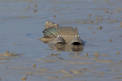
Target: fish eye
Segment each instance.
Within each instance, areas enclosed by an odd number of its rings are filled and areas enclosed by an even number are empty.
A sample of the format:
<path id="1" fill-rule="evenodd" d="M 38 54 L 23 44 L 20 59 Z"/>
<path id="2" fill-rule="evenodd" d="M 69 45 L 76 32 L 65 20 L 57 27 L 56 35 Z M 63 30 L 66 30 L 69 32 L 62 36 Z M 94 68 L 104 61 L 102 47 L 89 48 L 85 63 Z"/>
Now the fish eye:
<path id="1" fill-rule="evenodd" d="M 81 43 L 79 42 L 73 42 L 72 45 L 81 45 Z"/>

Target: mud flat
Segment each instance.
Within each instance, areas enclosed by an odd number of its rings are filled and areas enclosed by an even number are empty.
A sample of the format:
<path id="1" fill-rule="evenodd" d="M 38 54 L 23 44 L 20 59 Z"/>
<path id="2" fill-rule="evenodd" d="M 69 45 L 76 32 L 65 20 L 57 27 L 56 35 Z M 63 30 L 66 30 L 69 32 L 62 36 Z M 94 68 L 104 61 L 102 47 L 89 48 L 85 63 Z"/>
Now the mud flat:
<path id="1" fill-rule="evenodd" d="M 122 81 L 122 71 L 122 43 L 121 45 L 122 37 L 122 0 L 0 0 L 0 81 Z M 69 49 L 68 48 L 62 51 L 52 49 L 47 45 L 41 42 L 38 39 L 43 36 L 42 31 L 44 30 L 45 22 L 47 21 L 52 21 L 59 24 L 61 26 L 68 26 L 77 27 L 79 32 L 79 36 L 84 40 L 85 44 L 82 51 L 78 52 L 70 51 L 64 51 Z M 9 53 L 4 51 L 9 50 Z"/>

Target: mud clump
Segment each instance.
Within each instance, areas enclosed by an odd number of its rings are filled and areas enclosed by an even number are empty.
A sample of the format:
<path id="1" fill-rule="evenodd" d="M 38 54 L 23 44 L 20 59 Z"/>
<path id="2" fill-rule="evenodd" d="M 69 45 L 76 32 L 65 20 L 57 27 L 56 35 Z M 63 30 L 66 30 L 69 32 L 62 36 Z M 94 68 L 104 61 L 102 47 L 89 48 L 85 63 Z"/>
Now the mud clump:
<path id="1" fill-rule="evenodd" d="M 120 26 L 122 29 L 122 22 L 120 22 Z"/>
<path id="2" fill-rule="evenodd" d="M 114 40 L 110 39 L 109 38 L 109 42 L 112 42 Z"/>
<path id="3" fill-rule="evenodd" d="M 27 80 L 27 76 L 25 76 L 21 78 L 22 81 L 26 81 Z"/>
<path id="4" fill-rule="evenodd" d="M 12 58 L 13 57 L 21 56 L 18 54 L 10 52 L 8 50 L 4 53 L 1 53 L 0 56 L 0 60 L 8 60 Z"/>
<path id="5" fill-rule="evenodd" d="M 99 25 L 98 30 L 102 30 L 103 28 L 104 27 L 100 26 Z"/>
<path id="6" fill-rule="evenodd" d="M 97 59 L 100 55 L 98 52 L 95 52 L 94 55 Z"/>
<path id="7" fill-rule="evenodd" d="M 117 51 L 116 54 L 119 55 L 120 55 L 120 51 Z"/>
<path id="8" fill-rule="evenodd" d="M 32 64 L 32 67 L 35 68 L 38 66 L 36 64 Z"/>
<path id="9" fill-rule="evenodd" d="M 8 51 L 7 50 L 4 54 L 4 56 L 17 56 L 17 54 L 15 53 L 11 53 Z"/>
<path id="10" fill-rule="evenodd" d="M 48 79 L 51 80 L 59 79 L 59 77 L 57 76 L 48 76 Z"/>
<path id="11" fill-rule="evenodd" d="M 85 56 L 89 56 L 88 52 L 87 54 L 86 52 Z"/>
<path id="12" fill-rule="evenodd" d="M 77 74 L 75 75 L 79 74 L 82 74 L 82 71 L 81 70 L 77 70 L 73 69 L 75 70 L 71 70 L 69 71 L 73 74 Z"/>
<path id="13" fill-rule="evenodd" d="M 55 54 L 53 53 L 49 56 L 58 56 L 58 54 Z"/>
<path id="14" fill-rule="evenodd" d="M 13 57 L 14 56 L 20 56 L 18 54 L 10 52 L 7 50 L 5 53 L 1 54 L 0 55 L 1 56 Z"/>
<path id="15" fill-rule="evenodd" d="M 114 61 L 110 60 L 104 60 L 96 59 L 94 60 L 98 63 L 112 63 Z"/>
<path id="16" fill-rule="evenodd" d="M 48 72 L 48 69 L 46 68 L 40 68 L 39 71 L 42 72 Z"/>

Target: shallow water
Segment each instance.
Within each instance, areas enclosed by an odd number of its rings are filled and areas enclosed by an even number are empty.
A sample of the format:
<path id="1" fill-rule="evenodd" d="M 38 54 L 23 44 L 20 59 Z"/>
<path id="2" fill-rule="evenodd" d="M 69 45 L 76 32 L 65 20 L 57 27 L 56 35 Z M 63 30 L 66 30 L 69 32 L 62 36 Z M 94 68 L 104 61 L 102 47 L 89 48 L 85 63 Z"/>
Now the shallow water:
<path id="1" fill-rule="evenodd" d="M 122 55 L 122 43 L 121 45 L 122 37 L 122 27 L 120 24 L 122 21 L 122 9 L 121 0 L 64 0 L 20 0 L 0 0 L 0 53 L 1 55 L 7 50 L 13 53 L 20 54 L 18 57 L 13 56 L 0 56 L 0 81 L 21 81 L 25 79 L 27 81 L 71 81 L 77 80 L 78 81 L 122 81 L 122 59 L 121 61 Z M 44 24 L 46 20 L 53 21 L 63 26 L 70 26 L 77 27 L 79 31 L 80 37 L 85 41 L 85 45 L 83 51 L 79 52 L 68 52 L 51 50 L 47 44 L 40 42 L 39 38 L 43 36 L 42 32 L 44 28 Z"/>

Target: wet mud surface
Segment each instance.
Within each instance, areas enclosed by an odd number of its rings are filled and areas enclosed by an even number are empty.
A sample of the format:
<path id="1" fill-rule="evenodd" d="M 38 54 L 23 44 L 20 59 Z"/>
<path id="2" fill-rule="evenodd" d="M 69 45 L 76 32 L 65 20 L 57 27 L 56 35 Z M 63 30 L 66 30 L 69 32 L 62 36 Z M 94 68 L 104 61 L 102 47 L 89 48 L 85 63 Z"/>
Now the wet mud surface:
<path id="1" fill-rule="evenodd" d="M 122 38 L 122 9 L 121 0 L 63 0 L 0 0 L 0 81 L 76 81 L 74 80 L 81 81 L 122 81 L 122 42 L 121 44 Z M 52 21 L 63 26 L 70 26 L 77 27 L 81 38 L 85 43 L 82 51 L 76 52 L 68 51 L 62 50 L 64 51 L 53 50 L 46 44 L 45 44 L 38 39 L 43 36 L 42 32 L 44 28 L 45 23 L 47 20 Z"/>

